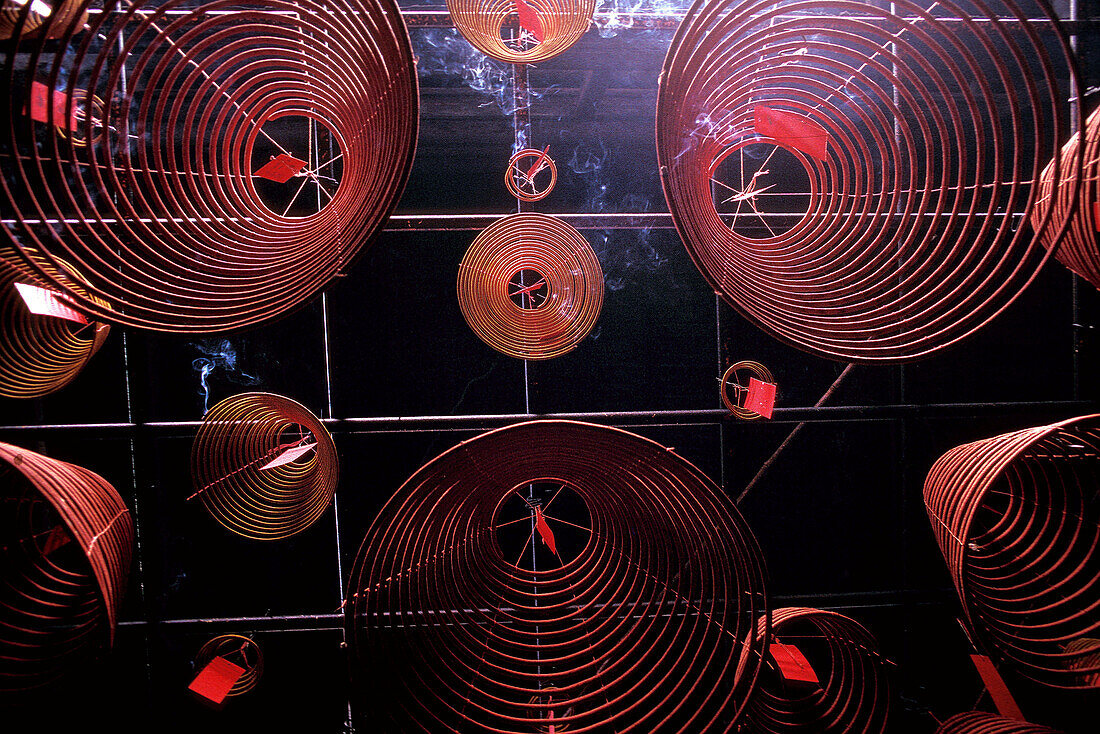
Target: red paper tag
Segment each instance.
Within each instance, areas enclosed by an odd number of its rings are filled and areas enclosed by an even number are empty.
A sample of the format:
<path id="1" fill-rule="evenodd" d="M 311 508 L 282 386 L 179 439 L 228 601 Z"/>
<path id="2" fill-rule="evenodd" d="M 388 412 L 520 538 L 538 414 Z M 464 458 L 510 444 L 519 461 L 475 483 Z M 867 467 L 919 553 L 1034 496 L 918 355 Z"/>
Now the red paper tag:
<path id="1" fill-rule="evenodd" d="M 820 161 L 825 161 L 827 157 L 827 148 L 828 134 L 821 126 L 804 116 L 786 111 L 776 110 L 764 105 L 754 105 L 754 124 L 756 133 L 773 139 L 784 146 L 798 150 Z"/>
<path id="2" fill-rule="evenodd" d="M 756 413 L 770 420 L 773 414 L 776 392 L 776 385 L 758 380 L 753 377 L 749 378 L 748 392 L 744 407 L 745 409 Z"/>
<path id="3" fill-rule="evenodd" d="M 540 43 L 545 35 L 537 12 L 524 0 L 515 0 L 515 4 L 516 12 L 519 18 L 520 27 L 533 35 Z"/>
<path id="4" fill-rule="evenodd" d="M 245 669 L 218 655 L 212 659 L 198 674 L 189 686 L 189 690 L 215 704 L 222 704 L 230 691 L 244 673 Z"/>
<path id="5" fill-rule="evenodd" d="M 972 654 L 971 658 L 984 684 L 992 699 L 997 710 L 1001 716 L 1022 721 L 1026 721 L 1020 709 L 996 668 L 988 656 Z"/>
<path id="6" fill-rule="evenodd" d="M 791 683 L 810 684 L 819 684 L 819 679 L 809 662 L 796 646 L 779 643 L 770 643 L 769 648 L 769 654 L 775 662 L 784 681 Z"/>
<path id="7" fill-rule="evenodd" d="M 289 448 L 260 468 L 262 470 L 270 469 L 290 463 L 307 453 L 315 449 L 316 443 L 310 443 L 300 446 Z"/>
<path id="8" fill-rule="evenodd" d="M 29 284 L 16 283 L 15 287 L 30 312 L 34 314 L 51 316 L 82 324 L 88 324 L 87 317 L 65 304 L 60 295 L 52 291 Z"/>
<path id="9" fill-rule="evenodd" d="M 308 164 L 306 162 L 284 153 L 273 158 L 254 173 L 253 176 L 270 180 L 279 183 L 285 183 L 299 172 Z"/>
<path id="10" fill-rule="evenodd" d="M 48 85 L 35 81 L 31 85 L 30 116 L 33 120 L 45 123 L 49 122 L 49 106 L 48 99 L 50 91 Z M 64 125 L 67 93 L 62 90 L 52 90 L 52 104 L 55 124 Z M 68 125 L 68 130 L 76 130 L 78 125 L 75 99 Z"/>
<path id="11" fill-rule="evenodd" d="M 1098 201 L 1093 203 L 1092 210 L 1094 227 L 1096 231 L 1100 231 L 1100 201 Z"/>
<path id="12" fill-rule="evenodd" d="M 529 169 L 525 175 L 528 180 L 532 180 L 534 176 L 543 166 L 544 162 L 548 156 L 549 145 L 544 149 L 536 159 L 533 165 Z"/>
<path id="13" fill-rule="evenodd" d="M 536 517 L 535 527 L 544 542 L 555 556 L 558 555 L 555 538 L 552 530 L 547 523 L 540 507 L 535 507 Z"/>
<path id="14" fill-rule="evenodd" d="M 50 531 L 43 544 L 42 553 L 47 555 L 70 542 L 70 536 L 64 527 L 59 525 L 53 527 Z"/>

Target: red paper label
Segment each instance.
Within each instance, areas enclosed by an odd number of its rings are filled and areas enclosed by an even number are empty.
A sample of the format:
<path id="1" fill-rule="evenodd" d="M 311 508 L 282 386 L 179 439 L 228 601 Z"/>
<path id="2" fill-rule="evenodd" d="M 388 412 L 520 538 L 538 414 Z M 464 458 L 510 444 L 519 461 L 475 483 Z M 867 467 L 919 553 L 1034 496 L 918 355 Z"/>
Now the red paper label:
<path id="1" fill-rule="evenodd" d="M 254 173 L 253 176 L 270 180 L 279 183 L 286 183 L 289 179 L 297 174 L 307 165 L 307 162 L 284 153 L 273 158 Z"/>
<path id="2" fill-rule="evenodd" d="M 31 95 L 29 115 L 33 120 L 45 123 L 49 123 L 49 104 L 47 100 L 51 98 L 49 86 L 36 81 L 31 83 Z M 67 100 L 67 93 L 62 90 L 52 90 L 52 105 L 55 125 L 64 125 Z M 78 129 L 77 110 L 76 99 L 74 103 L 67 127 L 70 131 Z"/>
<path id="3" fill-rule="evenodd" d="M 1004 717 L 1022 721 L 1026 721 L 1014 698 L 990 659 L 988 656 L 972 654 L 971 658 L 986 688 L 990 695 L 999 714 Z"/>
<path id="4" fill-rule="evenodd" d="M 42 553 L 47 555 L 70 542 L 70 536 L 64 527 L 58 525 L 51 529 L 43 544 Z"/>
<path id="5" fill-rule="evenodd" d="M 533 35 L 540 43 L 545 35 L 537 12 L 524 0 L 515 0 L 515 4 L 516 12 L 519 18 L 520 27 Z"/>
<path id="6" fill-rule="evenodd" d="M 552 530 L 547 523 L 540 507 L 535 507 L 536 517 L 535 527 L 544 542 L 555 556 L 557 556 L 556 542 Z"/>
<path id="7" fill-rule="evenodd" d="M 60 295 L 52 291 L 29 284 L 16 283 L 15 287 L 30 312 L 34 314 L 51 316 L 82 324 L 88 324 L 87 318 L 64 303 Z"/>
<path id="8" fill-rule="evenodd" d="M 744 408 L 769 419 L 773 414 L 776 392 L 776 385 L 758 380 L 750 376 L 747 395 Z"/>
<path id="9" fill-rule="evenodd" d="M 769 654 L 778 666 L 780 674 L 786 682 L 794 683 L 819 684 L 819 679 L 809 662 L 796 646 L 779 643 L 770 643 L 769 648 Z"/>
<path id="10" fill-rule="evenodd" d="M 202 697 L 216 704 L 222 704 L 230 691 L 244 673 L 245 669 L 218 655 L 212 659 L 198 674 L 189 686 L 189 690 Z"/>
<path id="11" fill-rule="evenodd" d="M 260 468 L 262 470 L 270 469 L 290 463 L 314 449 L 317 443 L 310 443 L 305 445 L 288 448 Z"/>
<path id="12" fill-rule="evenodd" d="M 533 165 L 529 169 L 525 175 L 528 180 L 532 180 L 534 176 L 542 167 L 548 155 L 549 144 L 540 154 L 536 159 Z"/>
<path id="13" fill-rule="evenodd" d="M 754 124 L 756 133 L 773 139 L 785 147 L 796 149 L 820 161 L 825 161 L 827 157 L 827 148 L 828 134 L 821 126 L 804 116 L 786 111 L 776 110 L 764 105 L 755 105 L 754 110 Z"/>

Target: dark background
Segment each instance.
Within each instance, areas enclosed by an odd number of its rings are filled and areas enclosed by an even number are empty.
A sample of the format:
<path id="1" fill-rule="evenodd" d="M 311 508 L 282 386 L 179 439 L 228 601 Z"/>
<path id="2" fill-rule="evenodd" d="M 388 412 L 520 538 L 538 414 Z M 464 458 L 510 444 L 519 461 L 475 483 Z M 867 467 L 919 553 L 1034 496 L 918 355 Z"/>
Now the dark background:
<path id="1" fill-rule="evenodd" d="M 462 439 L 531 414 L 607 412 L 589 419 L 627 428 L 673 448 L 737 497 L 796 424 L 807 423 L 740 506 L 766 554 L 773 606 L 817 606 L 841 611 L 868 626 L 895 667 L 891 732 L 932 732 L 936 720 L 973 707 L 982 691 L 959 626 L 957 601 L 923 509 L 921 490 L 926 471 L 940 454 L 959 443 L 1098 410 L 1100 299 L 1096 290 L 1053 262 L 1005 314 L 959 347 L 905 367 L 855 367 L 822 410 L 811 408 L 844 368 L 778 343 L 717 301 L 664 216 L 624 229 L 620 215 L 668 212 L 658 178 L 653 134 L 657 76 L 673 31 L 610 27 L 603 21 L 567 53 L 530 69 L 532 147 L 550 145 L 560 173 L 556 191 L 533 208 L 543 212 L 591 214 L 581 231 L 600 257 L 607 286 L 604 308 L 592 334 L 575 351 L 552 361 L 530 364 L 494 353 L 466 327 L 454 296 L 458 263 L 475 235 L 490 220 L 468 216 L 516 211 L 500 180 L 514 141 L 511 68 L 478 56 L 450 27 L 412 28 L 421 81 L 421 129 L 412 178 L 393 222 L 361 260 L 320 299 L 267 328 L 212 338 L 171 337 L 119 329 L 75 383 L 42 401 L 0 401 L 0 439 L 85 466 L 111 480 L 132 507 L 138 531 L 136 557 L 115 649 L 101 666 L 0 724 L 2 731 L 67 731 L 96 722 L 119 731 L 346 731 L 349 712 L 341 614 L 345 574 L 374 515 L 399 485 L 421 465 Z M 341 457 L 341 481 L 333 509 L 304 533 L 285 541 L 265 544 L 233 536 L 192 502 L 188 466 L 191 438 L 205 408 L 195 359 L 211 359 L 208 404 L 245 390 L 271 391 L 299 401 L 330 422 Z M 266 656 L 266 674 L 255 690 L 213 713 L 187 696 L 192 657 L 204 641 L 221 633 L 253 634 Z M 696 411 L 719 409 L 718 378 L 727 365 L 743 358 L 767 363 L 780 385 L 776 419 L 746 423 Z M 1008 678 L 1029 717 L 1077 732 L 1095 731 L 1095 697 L 1055 695 Z M 1097 20 L 1077 24 L 1086 86 L 1097 82 Z M 1092 2 L 1077 15 L 1100 19 Z"/>

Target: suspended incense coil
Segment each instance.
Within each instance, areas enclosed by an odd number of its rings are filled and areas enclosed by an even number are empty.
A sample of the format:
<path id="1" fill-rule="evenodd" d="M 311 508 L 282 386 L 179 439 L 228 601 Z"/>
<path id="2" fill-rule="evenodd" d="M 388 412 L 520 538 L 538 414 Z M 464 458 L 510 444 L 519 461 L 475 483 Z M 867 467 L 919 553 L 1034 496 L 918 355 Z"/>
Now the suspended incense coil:
<path id="1" fill-rule="evenodd" d="M 806 608 L 775 609 L 772 618 L 772 642 L 797 646 L 810 663 L 820 683 L 795 688 L 785 682 L 774 662 L 766 664 L 746 712 L 746 731 L 770 733 L 796 732 L 870 734 L 884 732 L 889 710 L 890 690 L 884 659 L 879 655 L 874 638 L 863 626 L 851 619 L 833 612 Z M 758 630 L 758 641 L 763 644 L 767 633 L 762 620 Z"/>
<path id="2" fill-rule="evenodd" d="M 1072 125 L 1066 94 L 1080 94 L 1080 80 L 1062 28 L 1045 3 L 1023 12 L 1010 0 L 977 9 L 974 18 L 954 2 L 898 2 L 886 5 L 844 0 L 713 0 L 694 3 L 679 28 L 664 63 L 657 104 L 657 149 L 663 188 L 677 229 L 697 267 L 724 300 L 769 333 L 805 351 L 845 362 L 901 362 L 929 355 L 973 333 L 1005 309 L 1033 279 L 1050 254 L 1039 241 L 1058 242 L 1068 223 L 1035 214 L 1040 168 L 1047 159 L 1057 160 L 1048 184 L 1061 197 L 1076 198 L 1081 182 L 1064 174 L 1058 138 Z M 1066 164 L 1073 173 L 1082 170 L 1081 150 Z M 1030 216 L 1039 238 L 1018 223 Z"/>
<path id="3" fill-rule="evenodd" d="M 1057 730 L 1044 726 L 982 712 L 972 711 L 957 714 L 944 721 L 936 730 L 936 734 L 1060 734 Z"/>
<path id="4" fill-rule="evenodd" d="M 222 400 L 207 412 L 196 436 L 191 455 L 194 494 L 217 521 L 234 533 L 257 540 L 281 540 L 305 530 L 325 512 L 330 503 L 338 482 L 338 457 L 331 437 L 321 422 L 305 407 L 288 398 L 266 393 L 244 393 Z"/>
<path id="5" fill-rule="evenodd" d="M 77 669 L 113 644 L 121 600 L 125 591 L 134 543 L 134 526 L 126 505 L 111 484 L 89 470 L 0 442 L 0 651 L 0 695 L 42 687 Z"/>
<path id="6" fill-rule="evenodd" d="M 1100 188 L 1097 180 L 1100 175 L 1100 108 L 1089 114 L 1085 128 L 1084 167 L 1081 189 L 1075 201 L 1066 185 L 1059 187 L 1056 194 L 1052 195 L 1056 182 L 1053 160 L 1043 171 L 1040 186 L 1041 196 L 1031 217 L 1041 233 L 1043 246 L 1051 249 L 1057 245 L 1051 226 L 1041 230 L 1043 218 L 1050 214 L 1053 222 L 1059 224 L 1069 220 L 1067 232 L 1054 254 L 1061 263 L 1100 289 L 1100 243 L 1097 235 L 1100 228 Z M 1080 134 L 1076 133 L 1062 148 L 1059 178 L 1063 181 L 1073 176 L 1073 162 L 1080 146 Z"/>
<path id="7" fill-rule="evenodd" d="M 101 320 L 163 331 L 199 333 L 241 328 L 273 320 L 304 304 L 344 270 L 373 239 L 399 199 L 411 167 L 418 125 L 417 82 L 408 34 L 394 0 L 303 2 L 262 0 L 235 11 L 219 3 L 169 3 L 135 2 L 121 10 L 89 14 L 87 25 L 46 17 L 40 29 L 49 37 L 17 38 L 0 50 L 0 84 L 12 102 L 0 111 L 0 151 L 9 175 L 0 203 L 7 221 L 1 239 L 16 250 L 22 263 L 58 290 L 68 286 L 38 261 L 60 268 L 62 258 L 85 276 L 84 292 L 67 289 L 80 308 Z M 284 177 L 260 174 L 275 153 L 305 164 Z M 287 208 L 268 203 L 272 187 L 292 198 Z M 32 77 L 22 69 L 27 58 L 39 60 Z M 66 88 L 67 79 L 79 80 L 81 88 Z"/>
<path id="8" fill-rule="evenodd" d="M 35 398 L 55 392 L 71 382 L 99 350 L 109 335 L 109 326 L 101 321 L 79 324 L 57 317 L 31 313 L 15 285 L 36 285 L 35 277 L 7 263 L 3 256 L 11 253 L 0 247 L 0 396 L 15 398 Z M 72 291 L 84 292 L 80 279 L 68 268 L 60 272 L 46 264 L 47 269 L 66 282 Z"/>
<path id="9" fill-rule="evenodd" d="M 17 35 L 21 38 L 30 38 L 42 35 L 44 20 L 51 15 L 55 17 L 51 26 L 54 34 L 78 18 L 82 25 L 87 19 L 87 10 L 83 8 L 82 0 L 59 0 L 55 2 L 48 2 L 44 0 L 0 0 L 0 40 L 5 40 Z M 58 35 L 47 35 L 46 38 L 56 38 Z"/>
<path id="10" fill-rule="evenodd" d="M 520 150 L 512 156 L 504 175 L 505 184 L 510 193 L 520 200 L 530 202 L 538 201 L 548 196 L 556 184 L 557 174 L 556 163 L 548 156 L 548 150 L 526 149 Z M 538 175 L 543 171 L 547 171 L 545 175 Z"/>
<path id="11" fill-rule="evenodd" d="M 924 484 L 925 505 L 961 601 L 966 622 L 975 643 L 999 665 L 1046 686 L 1068 689 L 1100 689 L 1100 645 L 1094 642 L 1100 635 L 1100 502 L 1100 416 L 1094 415 L 1009 433 L 953 448 L 936 461 Z"/>
<path id="12" fill-rule="evenodd" d="M 753 420 L 763 417 L 758 413 L 744 407 L 748 394 L 748 380 L 750 375 L 766 383 L 776 383 L 772 373 L 763 364 L 752 361 L 740 361 L 731 365 L 722 376 L 720 393 L 722 401 L 726 408 L 737 417 L 746 420 Z"/>
<path id="13" fill-rule="evenodd" d="M 221 657 L 241 667 L 244 671 L 226 695 L 231 697 L 240 695 L 254 689 L 263 673 L 264 663 L 262 652 L 258 644 L 249 637 L 233 634 L 217 636 L 205 643 L 196 654 L 193 664 L 194 671 L 200 671 L 216 657 Z"/>
<path id="14" fill-rule="evenodd" d="M 533 63 L 554 57 L 573 46 L 589 28 L 596 6 L 595 0 L 447 0 L 448 11 L 455 26 L 473 46 L 490 57 L 506 63 Z"/>
<path id="15" fill-rule="evenodd" d="M 585 731 L 705 732 L 733 730 L 760 668 L 764 648 L 755 633 L 757 618 L 767 619 L 761 553 L 747 525 L 720 489 L 698 469 L 661 445 L 622 430 L 568 421 L 537 421 L 495 430 L 457 445 L 422 467 L 395 493 L 372 524 L 352 569 L 345 613 L 353 685 L 374 730 L 490 732 Z"/>
<path id="16" fill-rule="evenodd" d="M 595 324 L 602 306 L 604 290 L 603 274 L 597 257 L 583 236 L 570 225 L 555 217 L 536 213 L 522 213 L 501 218 L 477 236 L 460 264 L 458 279 L 458 297 L 461 310 L 471 328 L 486 344 L 507 355 L 530 360 L 550 359 L 571 351 L 586 337 Z"/>

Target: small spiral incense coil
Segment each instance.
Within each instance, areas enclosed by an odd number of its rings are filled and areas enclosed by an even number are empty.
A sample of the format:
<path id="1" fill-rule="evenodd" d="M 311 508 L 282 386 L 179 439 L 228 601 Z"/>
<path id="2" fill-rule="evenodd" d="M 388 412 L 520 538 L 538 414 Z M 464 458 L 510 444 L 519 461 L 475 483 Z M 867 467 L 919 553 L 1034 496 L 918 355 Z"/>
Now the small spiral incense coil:
<path id="1" fill-rule="evenodd" d="M 1100 230 L 1100 187 L 1097 182 L 1100 175 L 1100 108 L 1089 114 L 1085 130 L 1084 163 L 1082 186 L 1076 202 L 1065 186 L 1059 187 L 1056 195 L 1051 195 L 1055 185 L 1054 160 L 1043 171 L 1040 184 L 1040 196 L 1032 216 L 1033 224 L 1042 234 L 1041 243 L 1050 250 L 1057 244 L 1051 228 L 1042 229 L 1042 222 L 1049 212 L 1053 222 L 1060 223 L 1070 219 L 1068 231 L 1055 252 L 1055 256 L 1061 263 L 1100 289 L 1100 242 L 1097 235 Z M 1064 180 L 1073 175 L 1072 165 L 1080 145 L 1080 133 L 1075 133 L 1062 149 L 1060 179 Z"/>
<path id="2" fill-rule="evenodd" d="M 1063 175 L 1060 133 L 1081 122 L 1065 96 L 1080 93 L 1081 85 L 1064 31 L 1045 1 L 1022 10 L 1010 0 L 996 0 L 992 8 L 926 0 L 882 4 L 855 0 L 701 0 L 694 3 L 681 23 L 664 63 L 657 104 L 657 150 L 663 187 L 674 222 L 693 260 L 717 294 L 767 332 L 800 349 L 835 360 L 868 363 L 909 361 L 934 353 L 968 336 L 1002 312 L 1034 278 L 1050 254 L 1019 221 L 1034 214 L 1040 168 L 1050 157 L 1058 161 L 1049 183 L 1059 197 L 1077 197 L 1080 179 Z M 1058 242 L 1067 225 L 1047 216 L 1032 219 L 1041 237 Z M 1080 173 L 1083 158 L 1078 150 L 1067 165 Z M 797 190 L 786 190 L 788 180 L 804 181 Z"/>
<path id="3" fill-rule="evenodd" d="M 193 664 L 194 671 L 200 671 L 216 657 L 221 657 L 241 667 L 244 671 L 226 695 L 230 697 L 240 695 L 249 691 L 256 686 L 263 673 L 264 663 L 262 652 L 258 644 L 249 637 L 233 634 L 217 636 L 205 643 L 196 654 Z"/>
<path id="4" fill-rule="evenodd" d="M 1098 689 L 1100 662 L 1099 648 L 1086 639 L 1100 636 L 1100 438 L 1100 416 L 1094 415 L 1009 433 L 953 448 L 941 457 L 930 470 L 924 486 L 925 506 L 961 601 L 965 620 L 975 643 L 998 664 L 1045 686 L 1068 689 Z"/>
<path id="5" fill-rule="evenodd" d="M 583 236 L 570 225 L 555 217 L 536 213 L 523 213 L 503 217 L 477 236 L 460 264 L 458 279 L 458 297 L 461 310 L 471 328 L 486 344 L 507 355 L 524 359 L 537 360 L 557 357 L 574 349 L 591 331 L 600 313 L 604 292 L 603 274 L 597 257 Z"/>
<path id="6" fill-rule="evenodd" d="M 11 100 L 0 112 L 0 151 L 8 178 L 0 198 L 5 221 L 0 242 L 15 249 L 22 263 L 52 287 L 64 291 L 67 283 L 51 275 L 38 259 L 58 269 L 64 259 L 85 276 L 84 292 L 67 290 L 81 311 L 108 322 L 168 332 L 207 333 L 248 327 L 276 319 L 315 296 L 371 243 L 398 201 L 410 173 L 418 126 L 417 76 L 407 31 L 395 0 L 327 0 L 187 3 L 137 1 L 90 14 L 86 20 L 47 17 L 34 37 L 19 35 L 0 49 L 0 86 Z M 13 59 L 38 59 L 34 70 Z M 30 1 L 19 11 L 24 21 Z"/>
<path id="7" fill-rule="evenodd" d="M 878 652 L 874 638 L 865 628 L 853 620 L 833 612 L 806 608 L 785 608 L 772 611 L 772 642 L 796 645 L 811 664 L 820 683 L 798 688 L 787 685 L 773 663 L 766 664 L 746 711 L 745 731 L 766 733 L 803 732 L 847 734 L 871 734 L 884 732 L 889 710 L 890 689 L 884 660 Z M 766 632 L 761 622 L 757 639 L 763 644 Z"/>
<path id="8" fill-rule="evenodd" d="M 191 464 L 195 492 L 189 499 L 198 497 L 217 521 L 234 533 L 257 540 L 280 540 L 303 531 L 321 516 L 329 506 L 338 482 L 338 459 L 333 441 L 321 422 L 305 407 L 285 397 L 263 393 L 244 393 L 226 399 L 213 406 L 204 417 L 192 447 Z"/>
<path id="9" fill-rule="evenodd" d="M 51 27 L 54 33 L 46 38 L 57 38 L 60 29 L 65 27 L 78 18 L 81 25 L 87 20 L 87 11 L 83 7 L 82 0 L 58 0 L 54 3 L 43 0 L 28 0 L 24 2 L 17 0 L 0 0 L 0 40 L 10 39 L 17 34 L 22 38 L 30 38 L 42 35 L 44 22 L 47 16 L 54 15 L 54 21 Z M 24 13 L 24 6 L 30 6 Z"/>
<path id="10" fill-rule="evenodd" d="M 121 600 L 126 587 L 134 544 L 134 526 L 126 505 L 112 486 L 92 471 L 0 442 L 0 651 L 0 695 L 42 687 L 78 668 L 113 644 Z"/>
<path id="11" fill-rule="evenodd" d="M 0 247 L 0 396 L 15 398 L 35 398 L 55 392 L 71 382 L 104 344 L 109 333 L 109 325 L 99 322 L 79 324 L 56 317 L 31 313 L 16 288 L 16 284 L 35 285 L 37 281 L 29 274 L 6 263 L 4 248 Z M 69 269 L 59 272 L 46 265 L 56 276 L 68 282 L 70 290 L 84 291 L 79 278 Z"/>
<path id="12" fill-rule="evenodd" d="M 752 376 L 766 383 L 775 383 L 773 375 L 763 364 L 752 361 L 740 361 L 731 365 L 722 376 L 720 393 L 722 401 L 725 407 L 736 416 L 744 420 L 754 420 L 762 417 L 759 413 L 745 408 L 744 404 L 748 393 L 747 382 L 747 376 Z"/>
<path id="13" fill-rule="evenodd" d="M 506 63 L 532 63 L 549 59 L 565 51 L 578 41 L 589 28 L 596 6 L 595 0 L 447 0 L 448 11 L 455 26 L 474 47 L 493 58 Z"/>
<path id="14" fill-rule="evenodd" d="M 935 734 L 1060 734 L 1059 731 L 1048 727 L 977 711 L 958 713 L 943 722 L 936 730 Z"/>
<path id="15" fill-rule="evenodd" d="M 568 421 L 537 421 L 495 430 L 455 446 L 418 470 L 391 498 L 370 527 L 351 572 L 345 616 L 354 694 L 364 699 L 373 730 L 440 732 L 636 731 L 696 733 L 733 730 L 763 660 L 756 619 L 766 618 L 763 559 L 749 528 L 721 489 L 690 463 L 656 443 L 618 429 Z"/>
<path id="16" fill-rule="evenodd" d="M 538 201 L 548 196 L 555 186 L 557 178 L 556 163 L 548 156 L 548 146 L 546 150 L 528 149 L 521 150 L 513 155 L 504 174 L 505 184 L 510 193 L 520 200 L 530 202 Z M 545 170 L 548 174 L 541 177 L 544 181 L 538 182 L 539 174 Z"/>

